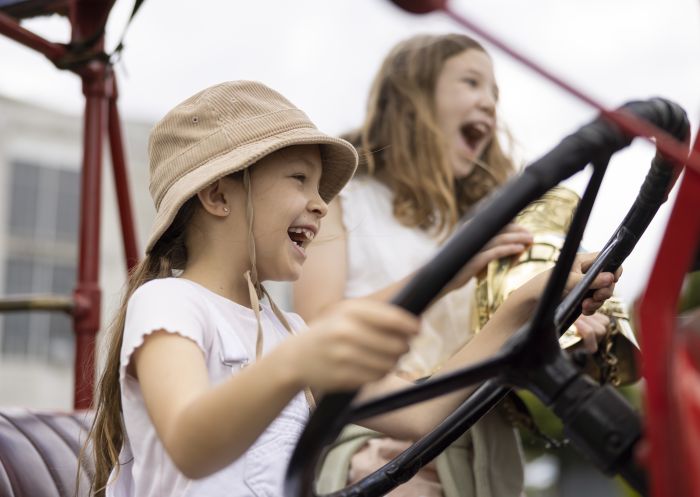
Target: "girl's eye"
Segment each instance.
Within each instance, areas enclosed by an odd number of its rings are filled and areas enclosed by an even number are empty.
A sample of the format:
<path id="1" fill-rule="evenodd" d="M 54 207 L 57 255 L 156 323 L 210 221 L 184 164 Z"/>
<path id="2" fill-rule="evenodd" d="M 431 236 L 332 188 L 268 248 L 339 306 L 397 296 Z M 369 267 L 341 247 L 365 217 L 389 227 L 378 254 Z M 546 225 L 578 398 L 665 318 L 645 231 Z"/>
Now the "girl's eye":
<path id="1" fill-rule="evenodd" d="M 298 174 L 293 174 L 292 177 L 293 178 L 301 182 L 302 183 L 304 183 L 306 179 L 307 178 L 305 174 L 301 173 L 296 173 Z"/>
<path id="2" fill-rule="evenodd" d="M 468 85 L 474 88 L 478 87 L 479 83 L 475 78 L 464 78 L 462 81 Z"/>

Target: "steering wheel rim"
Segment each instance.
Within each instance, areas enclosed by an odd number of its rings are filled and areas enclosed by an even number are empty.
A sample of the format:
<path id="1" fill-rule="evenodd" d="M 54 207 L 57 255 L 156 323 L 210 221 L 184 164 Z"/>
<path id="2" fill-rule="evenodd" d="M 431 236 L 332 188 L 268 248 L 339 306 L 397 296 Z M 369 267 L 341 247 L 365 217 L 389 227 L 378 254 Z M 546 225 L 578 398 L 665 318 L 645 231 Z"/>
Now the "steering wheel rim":
<path id="1" fill-rule="evenodd" d="M 615 152 L 629 144 L 632 139 L 604 119 L 599 118 L 566 138 L 549 153 L 526 169 L 521 177 L 507 184 L 483 206 L 475 216 L 473 225 L 487 226 L 480 233 L 468 226 L 450 241 L 431 262 L 426 265 L 395 299 L 394 303 L 414 313 L 420 313 L 459 268 L 526 205 L 552 187 L 592 162 L 596 165 L 592 179 L 577 211 L 578 227 L 573 225 L 561 254 L 534 319 L 520 330 L 491 360 L 456 373 L 464 374 L 468 369 L 477 382 L 490 376 L 523 347 L 524 328 L 533 329 L 531 322 L 549 316 L 549 329 L 540 326 L 540 334 L 549 334 L 569 324 L 572 312 L 556 312 L 547 296 L 560 295 L 609 157 Z M 313 470 L 323 446 L 334 439 L 344 425 L 353 420 L 348 407 L 356 393 L 348 392 L 325 396 L 302 435 L 290 462 L 285 483 L 285 496 L 316 495 L 312 488 Z M 620 226 L 601 253 L 615 252 L 613 258 L 594 265 L 589 271 L 591 279 L 602 270 L 610 270 L 618 267 L 631 251 L 634 245 L 667 195 L 680 171 L 679 165 L 665 161 L 658 153 L 637 199 Z M 661 99 L 653 99 L 646 102 L 631 102 L 617 112 L 631 112 L 645 119 L 681 140 L 686 140 L 689 126 L 683 110 L 675 104 Z M 354 485 L 326 496 L 379 495 L 367 492 L 362 482 L 370 482 L 376 490 L 382 479 L 400 483 L 403 478 L 393 460 L 381 469 Z M 570 307 L 579 305 L 585 296 L 585 287 L 580 285 L 563 300 Z M 443 381 L 443 389 L 460 382 L 459 374 L 453 374 L 453 378 Z M 562 354 L 558 347 L 542 351 L 547 355 Z M 376 414 L 378 410 L 376 401 L 371 415 L 366 408 L 363 417 Z M 406 389 L 425 394 L 426 387 Z M 481 404 L 471 406 L 473 410 L 478 408 L 489 395 L 484 394 Z M 435 387 L 439 382 L 427 382 L 428 388 Z M 384 399 L 397 399 L 401 395 L 390 395 Z M 436 267 L 435 260 L 444 262 Z"/>

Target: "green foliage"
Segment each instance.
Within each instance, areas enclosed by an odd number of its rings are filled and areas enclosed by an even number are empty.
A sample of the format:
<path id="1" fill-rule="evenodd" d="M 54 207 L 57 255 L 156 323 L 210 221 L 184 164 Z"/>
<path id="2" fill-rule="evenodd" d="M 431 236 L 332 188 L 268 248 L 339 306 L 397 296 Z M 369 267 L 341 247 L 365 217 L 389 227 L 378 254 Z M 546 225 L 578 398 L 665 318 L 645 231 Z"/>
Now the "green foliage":
<path id="1" fill-rule="evenodd" d="M 624 479 L 618 476 L 615 479 L 615 480 L 621 490 L 621 496 L 626 497 L 641 497 L 641 495 L 628 485 Z"/>
<path id="2" fill-rule="evenodd" d="M 563 440 L 563 425 L 560 419 L 536 397 L 528 391 L 520 390 L 517 395 L 523 400 L 540 430 L 548 437 L 557 440 Z M 543 453 L 546 449 L 544 441 L 529 430 L 520 429 L 520 433 L 523 446 L 527 459 L 535 458 Z"/>
<path id="3" fill-rule="evenodd" d="M 680 300 L 680 306 L 679 311 L 683 312 L 700 307 L 700 271 L 695 271 L 697 272 L 691 273 L 687 276 L 684 288 Z"/>
<path id="4" fill-rule="evenodd" d="M 566 445 L 561 448 L 553 448 L 547 447 L 546 441 L 529 430 L 525 429 L 519 429 L 526 460 L 531 461 L 546 452 L 558 458 L 560 462 L 560 467 L 564 470 L 580 465 L 590 465 L 573 447 Z M 527 391 L 518 391 L 518 396 L 524 401 L 532 415 L 540 431 L 548 437 L 558 441 L 564 441 L 563 423 L 553 412 L 531 393 Z M 618 390 L 637 410 L 641 410 L 642 398 L 642 390 L 641 381 L 632 385 L 618 388 Z M 621 477 L 615 477 L 615 484 L 617 490 L 615 495 L 622 497 L 640 497 Z M 553 489 L 544 489 L 542 495 L 553 495 Z M 528 495 L 541 495 L 530 491 L 536 489 L 529 489 Z"/>
<path id="5" fill-rule="evenodd" d="M 548 437 L 561 442 L 564 438 L 563 425 L 560 419 L 546 406 L 530 392 L 523 390 L 519 390 L 518 395 L 525 403 L 539 429 Z M 547 447 L 545 441 L 528 430 L 521 429 L 520 433 L 522 440 L 524 449 L 528 458 L 540 455 Z M 634 384 L 618 388 L 619 392 L 639 411 L 642 403 L 641 392 L 641 383 L 638 382 Z"/>

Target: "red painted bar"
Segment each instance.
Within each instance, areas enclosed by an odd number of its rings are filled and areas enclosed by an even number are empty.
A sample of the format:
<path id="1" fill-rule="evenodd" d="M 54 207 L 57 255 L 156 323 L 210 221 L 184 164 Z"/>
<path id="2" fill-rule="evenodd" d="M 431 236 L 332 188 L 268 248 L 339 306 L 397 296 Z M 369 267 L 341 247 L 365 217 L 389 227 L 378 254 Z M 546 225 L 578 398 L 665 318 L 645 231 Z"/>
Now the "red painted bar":
<path id="1" fill-rule="evenodd" d="M 87 409 L 92 403 L 95 374 L 95 344 L 100 325 L 101 303 L 101 290 L 99 286 L 99 267 L 100 245 L 102 144 L 106 132 L 109 107 L 106 80 L 108 75 L 107 62 L 94 59 L 75 68 L 74 72 L 80 75 L 86 100 L 84 119 L 83 156 L 81 183 L 80 233 L 78 260 L 78 275 L 74 295 L 76 306 L 73 318 L 76 341 L 74 404 L 75 409 Z M 114 0 L 71 0 L 70 4 L 71 44 L 89 53 L 103 51 L 104 27 Z"/>
<path id="2" fill-rule="evenodd" d="M 674 465 L 675 475 L 674 480 L 681 482 L 679 486 L 681 491 L 675 495 L 700 496 L 700 476 L 697 471 L 700 466 L 700 373 L 698 369 L 697 361 L 693 361 L 693 355 L 700 351 L 700 344 L 697 339 L 698 335 L 698 328 L 682 330 L 682 347 L 678 348 L 671 364 L 671 374 L 676 381 L 671 402 L 677 413 L 675 421 L 670 426 L 674 431 L 674 437 L 683 443 L 676 452 L 678 464 Z"/>
<path id="3" fill-rule="evenodd" d="M 103 30 L 115 0 L 71 0 L 69 9 L 71 26 L 72 26 L 71 37 L 72 43 L 80 44 L 91 40 L 91 45 L 97 48 L 101 49 L 104 36 Z"/>
<path id="4" fill-rule="evenodd" d="M 95 371 L 95 340 L 100 324 L 101 291 L 99 287 L 99 273 L 101 194 L 101 175 L 102 141 L 105 133 L 108 104 L 105 93 L 104 64 L 94 62 L 90 76 L 83 76 L 83 91 L 86 97 L 86 107 L 84 121 L 84 145 L 81 184 L 80 237 L 78 260 L 78 278 L 74 296 L 76 300 L 76 311 L 74 315 L 74 326 L 76 340 L 74 407 L 78 409 L 88 408 L 92 402 Z"/>
<path id="5" fill-rule="evenodd" d="M 35 50 L 44 55 L 53 62 L 64 56 L 67 48 L 63 45 L 51 42 L 22 27 L 17 20 L 5 14 L 0 12 L 0 34 L 4 35 L 31 49 Z"/>
<path id="6" fill-rule="evenodd" d="M 139 261 L 139 254 L 137 246 L 133 213 L 124 149 L 124 145 L 120 119 L 117 103 L 118 95 L 117 91 L 116 76 L 111 70 L 107 81 L 109 106 L 108 110 L 108 127 L 112 164 L 121 225 L 123 245 L 127 272 L 131 271 Z"/>
<path id="7" fill-rule="evenodd" d="M 700 478 L 699 474 L 678 474 L 678 447 L 691 441 L 684 440 L 683 428 L 672 426 L 677 422 L 674 418 L 672 400 L 673 386 L 679 379 L 673 377 L 671 366 L 674 348 L 677 344 L 675 332 L 678 299 L 685 276 L 694 258 L 700 242 L 700 217 L 699 213 L 700 185 L 700 172 L 686 168 L 648 283 L 639 306 L 639 327 L 644 354 L 642 371 L 646 382 L 646 435 L 649 446 L 648 467 L 650 474 L 652 495 L 659 497 L 682 494 L 680 487 L 687 485 L 691 478 Z M 697 153 L 700 148 L 700 132 L 696 137 L 694 149 Z"/>

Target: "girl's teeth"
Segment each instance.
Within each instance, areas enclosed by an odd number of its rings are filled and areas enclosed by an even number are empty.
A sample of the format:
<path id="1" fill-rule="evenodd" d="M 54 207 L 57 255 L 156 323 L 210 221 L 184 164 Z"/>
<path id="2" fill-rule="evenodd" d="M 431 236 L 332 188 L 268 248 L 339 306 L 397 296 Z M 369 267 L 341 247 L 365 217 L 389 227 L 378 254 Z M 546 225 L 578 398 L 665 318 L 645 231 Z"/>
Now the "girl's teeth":
<path id="1" fill-rule="evenodd" d="M 314 235 L 313 231 L 307 229 L 301 228 L 290 228 L 289 231 L 295 233 L 299 234 L 303 234 L 307 240 L 311 241 L 314 237 Z"/>

